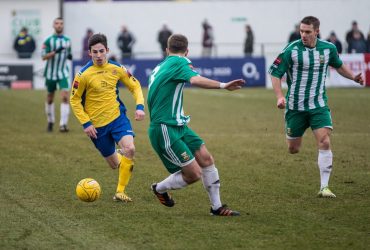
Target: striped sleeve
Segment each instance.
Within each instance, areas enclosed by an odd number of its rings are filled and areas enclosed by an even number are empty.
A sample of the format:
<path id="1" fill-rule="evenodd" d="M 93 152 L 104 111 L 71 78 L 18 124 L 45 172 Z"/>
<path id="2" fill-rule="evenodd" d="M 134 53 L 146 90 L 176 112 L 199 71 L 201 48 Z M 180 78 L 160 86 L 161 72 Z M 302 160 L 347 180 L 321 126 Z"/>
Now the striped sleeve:
<path id="1" fill-rule="evenodd" d="M 341 67 L 343 63 L 341 59 L 340 60 L 339 55 L 335 46 L 333 46 L 335 45 L 331 46 L 330 50 L 329 65 L 335 68 L 339 68 Z"/>

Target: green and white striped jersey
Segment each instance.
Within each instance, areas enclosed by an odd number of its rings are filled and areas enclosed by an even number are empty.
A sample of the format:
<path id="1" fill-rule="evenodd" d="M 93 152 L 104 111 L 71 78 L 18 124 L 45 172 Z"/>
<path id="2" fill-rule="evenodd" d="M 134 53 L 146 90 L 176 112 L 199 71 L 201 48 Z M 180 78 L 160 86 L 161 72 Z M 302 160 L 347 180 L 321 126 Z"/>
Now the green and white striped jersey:
<path id="1" fill-rule="evenodd" d="M 282 52 L 276 59 L 269 69 L 269 73 L 273 76 L 281 79 L 286 72 L 287 76 L 287 80 L 288 90 L 286 96 L 287 103 L 286 108 L 290 110 L 295 110 L 304 111 L 326 106 L 327 106 L 327 99 L 325 86 L 325 82 L 329 66 L 336 68 L 341 67 L 343 63 L 339 57 L 335 45 L 329 42 L 317 39 L 316 47 L 312 48 L 305 47 L 300 39 L 287 45 Z"/>
<path id="2" fill-rule="evenodd" d="M 183 90 L 185 83 L 189 81 L 191 77 L 199 75 L 193 68 L 189 59 L 181 56 L 169 56 L 163 61 L 153 70 L 149 79 L 148 96 L 147 98 L 148 108 L 150 114 L 151 124 L 164 124 L 168 125 L 181 126 L 186 124 L 190 121 L 190 117 L 184 115 L 183 106 Z"/>
<path id="3" fill-rule="evenodd" d="M 54 57 L 47 60 L 46 65 L 44 72 L 44 77 L 48 80 L 60 80 L 64 78 L 69 78 L 69 69 L 67 61 L 67 57 L 71 54 L 71 41 L 69 37 L 62 35 L 53 34 L 53 35 L 47 38 L 43 44 L 42 51 L 42 56 L 43 56 L 52 51 L 56 51 L 57 49 L 64 48 L 58 53 Z"/>

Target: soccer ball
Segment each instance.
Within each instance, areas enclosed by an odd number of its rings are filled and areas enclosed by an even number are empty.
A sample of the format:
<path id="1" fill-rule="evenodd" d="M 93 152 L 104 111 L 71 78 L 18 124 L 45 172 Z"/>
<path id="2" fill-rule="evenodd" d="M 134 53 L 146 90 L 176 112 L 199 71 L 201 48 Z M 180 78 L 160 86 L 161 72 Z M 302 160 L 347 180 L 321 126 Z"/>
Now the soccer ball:
<path id="1" fill-rule="evenodd" d="M 100 197 L 101 192 L 101 188 L 98 182 L 95 180 L 91 178 L 85 178 L 80 181 L 77 185 L 76 190 L 76 194 L 78 198 L 82 201 L 88 202 L 92 202 L 96 200 Z"/>

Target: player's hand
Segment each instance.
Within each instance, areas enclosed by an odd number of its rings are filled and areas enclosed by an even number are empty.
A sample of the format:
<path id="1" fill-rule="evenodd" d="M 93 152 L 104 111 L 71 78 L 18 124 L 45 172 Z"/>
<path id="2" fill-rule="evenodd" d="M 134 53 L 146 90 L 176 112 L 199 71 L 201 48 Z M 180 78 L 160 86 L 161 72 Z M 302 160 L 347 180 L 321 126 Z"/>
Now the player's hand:
<path id="1" fill-rule="evenodd" d="M 278 97 L 277 103 L 277 107 L 280 109 L 284 109 L 286 106 L 286 101 L 285 97 L 280 97 L 279 99 Z"/>
<path id="2" fill-rule="evenodd" d="M 57 49 L 55 51 L 56 54 L 59 53 L 65 49 L 65 47 L 61 46 L 63 47 L 60 47 Z"/>
<path id="3" fill-rule="evenodd" d="M 142 110 L 136 110 L 135 113 L 135 120 L 138 121 L 139 121 L 143 120 L 145 116 L 145 112 Z"/>
<path id="4" fill-rule="evenodd" d="M 92 125 L 88 126 L 88 127 L 84 129 L 84 131 L 90 138 L 97 139 L 97 133 L 98 133 L 97 131 L 93 125 Z"/>
<path id="5" fill-rule="evenodd" d="M 364 81 L 362 77 L 362 74 L 360 73 L 358 74 L 354 77 L 354 81 L 360 84 L 360 85 L 364 85 Z"/>
<path id="6" fill-rule="evenodd" d="M 244 84 L 246 83 L 244 79 L 239 79 L 231 81 L 226 84 L 225 89 L 230 90 L 228 91 L 238 90 L 236 89 L 241 89 Z"/>

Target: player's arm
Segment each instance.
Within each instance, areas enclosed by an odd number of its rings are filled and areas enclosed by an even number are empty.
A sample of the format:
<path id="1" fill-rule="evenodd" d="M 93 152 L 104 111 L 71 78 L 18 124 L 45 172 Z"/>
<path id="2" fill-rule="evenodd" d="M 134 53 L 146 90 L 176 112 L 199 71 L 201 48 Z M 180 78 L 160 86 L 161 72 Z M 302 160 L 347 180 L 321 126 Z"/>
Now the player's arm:
<path id="1" fill-rule="evenodd" d="M 335 68 L 339 74 L 346 78 L 354 81 L 362 85 L 364 84 L 364 81 L 360 73 L 356 75 L 346 66 L 340 58 L 336 48 L 335 46 L 332 46 L 331 50 L 330 48 L 329 65 Z"/>
<path id="2" fill-rule="evenodd" d="M 42 60 L 49 60 L 49 59 L 54 57 L 56 53 L 54 52 L 56 51 L 52 51 L 48 53 L 46 53 L 46 54 L 42 56 Z"/>
<path id="3" fill-rule="evenodd" d="M 49 39 L 47 40 L 43 43 L 42 48 L 41 54 L 42 56 L 42 60 L 49 60 L 51 58 L 55 56 L 55 52 L 53 51 L 51 51 L 51 49 L 49 45 Z"/>
<path id="4" fill-rule="evenodd" d="M 144 107 L 144 99 L 141 86 L 139 81 L 133 76 L 124 68 L 122 66 L 123 72 L 124 70 L 123 75 L 120 79 L 132 94 L 134 98 L 136 103 L 135 120 L 139 121 L 143 120 L 145 116 Z"/>
<path id="5" fill-rule="evenodd" d="M 343 62 L 342 66 L 336 69 L 339 74 L 346 78 L 354 81 L 362 85 L 364 84 L 364 80 L 363 79 L 361 73 L 354 75 L 354 74 Z"/>
<path id="6" fill-rule="evenodd" d="M 281 79 L 285 73 L 288 69 L 289 65 L 288 60 L 289 56 L 286 55 L 290 52 L 288 52 L 284 50 L 275 60 L 271 66 L 270 65 L 269 73 L 271 77 L 272 86 L 277 99 L 277 107 L 280 109 L 284 109 L 286 106 L 286 99 L 284 95 L 282 90 L 282 86 Z"/>
<path id="7" fill-rule="evenodd" d="M 279 78 L 275 76 L 271 75 L 271 78 L 273 89 L 275 93 L 277 100 L 277 107 L 280 109 L 284 109 L 286 105 L 286 100 L 283 93 L 281 83 L 281 78 Z"/>
<path id="8" fill-rule="evenodd" d="M 59 47 L 58 49 L 51 51 L 51 49 L 49 45 L 48 46 L 48 41 L 44 43 L 42 49 L 42 60 L 48 60 L 52 58 L 57 54 L 61 52 L 66 48 L 63 47 Z"/>
<path id="9" fill-rule="evenodd" d="M 245 80 L 241 79 L 238 79 L 230 81 L 226 83 L 224 83 L 217 81 L 204 77 L 198 75 L 190 78 L 190 83 L 195 86 L 207 89 L 226 89 L 230 91 L 236 90 L 241 88 L 245 84 Z"/>
<path id="10" fill-rule="evenodd" d="M 82 125 L 84 129 L 84 131 L 89 137 L 93 138 L 97 138 L 97 132 L 95 128 L 90 120 L 90 118 L 84 109 L 82 96 L 83 96 L 86 90 L 86 86 L 84 81 L 83 80 L 79 75 L 81 73 L 78 73 L 75 78 L 73 82 L 70 99 L 70 103 L 72 110 L 74 113 L 76 117 Z"/>

